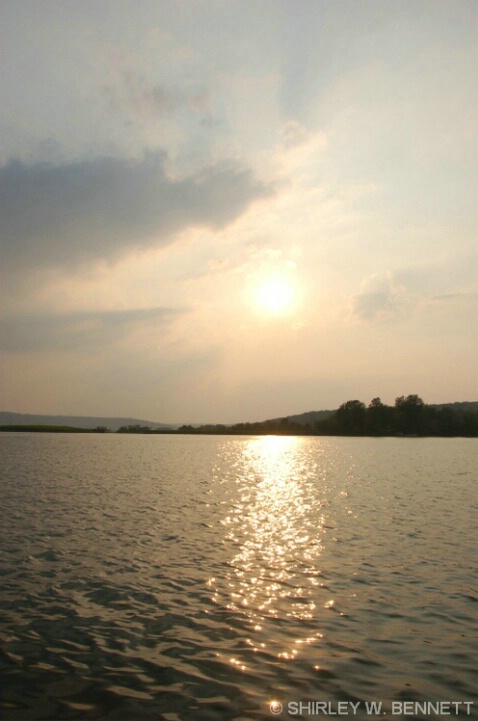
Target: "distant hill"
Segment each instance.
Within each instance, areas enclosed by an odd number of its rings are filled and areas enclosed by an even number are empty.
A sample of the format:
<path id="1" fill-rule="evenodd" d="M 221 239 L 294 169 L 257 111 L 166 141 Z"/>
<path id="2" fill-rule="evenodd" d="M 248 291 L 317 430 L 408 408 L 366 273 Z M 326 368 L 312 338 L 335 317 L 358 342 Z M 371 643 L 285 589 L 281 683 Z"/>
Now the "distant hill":
<path id="1" fill-rule="evenodd" d="M 315 422 L 324 420 L 329 417 L 335 414 L 337 409 L 333 410 L 325 410 L 304 412 L 300 414 L 287 416 L 287 419 L 291 422 L 303 425 L 313 425 Z M 478 401 L 473 402 L 456 402 L 440 404 L 428 404 L 430 407 L 440 409 L 449 408 L 455 411 L 464 411 L 478 412 Z M 276 422 L 280 420 L 280 418 L 269 419 L 264 423 Z"/>
<path id="2" fill-rule="evenodd" d="M 323 420 L 333 415 L 337 410 L 321 410 L 319 411 L 310 411 L 295 415 L 291 415 L 286 417 L 289 422 L 293 423 L 297 423 L 301 425 L 313 425 L 316 421 Z M 278 418 L 268 419 L 262 422 L 265 424 L 279 423 L 283 418 Z"/>
<path id="3" fill-rule="evenodd" d="M 296 415 L 288 416 L 288 420 L 294 423 L 298 423 L 302 425 L 314 424 L 317 420 L 323 420 L 333 415 L 337 411 L 333 410 L 322 410 L 318 411 L 311 411 Z"/>
<path id="4" fill-rule="evenodd" d="M 25 414 L 0 411 L 0 426 L 13 425 L 20 425 L 67 426 L 75 428 L 92 429 L 103 427 L 116 432 L 121 426 L 140 426 L 158 430 L 177 429 L 179 424 L 167 424 L 134 418 L 112 417 L 66 416 Z M 335 414 L 337 409 L 331 410 L 310 411 L 299 414 L 287 416 L 288 422 L 313 427 L 316 422 L 325 420 Z M 427 404 L 429 407 L 439 409 L 449 408 L 454 411 L 478 413 L 478 401 L 472 402 L 456 402 L 440 404 Z M 280 422 L 283 418 L 276 418 L 261 422 L 264 426 Z M 191 424 L 191 428 L 199 428 L 201 424 Z M 233 427 L 230 425 L 223 428 Z"/>
<path id="5" fill-rule="evenodd" d="M 15 413 L 11 412 L 0 412 L 0 425 L 37 425 L 60 426 L 66 426 L 82 428 L 90 428 L 105 427 L 112 431 L 115 431 L 122 426 L 130 426 L 134 425 L 147 426 L 153 429 L 161 429 L 174 428 L 175 426 L 132 418 L 108 417 L 70 416 L 40 415 Z"/>
<path id="6" fill-rule="evenodd" d="M 470 412 L 470 411 L 475 413 L 478 412 L 478 401 L 473 402 L 456 402 L 441 404 L 428 404 L 430 407 L 440 409 L 449 408 L 455 411 Z"/>

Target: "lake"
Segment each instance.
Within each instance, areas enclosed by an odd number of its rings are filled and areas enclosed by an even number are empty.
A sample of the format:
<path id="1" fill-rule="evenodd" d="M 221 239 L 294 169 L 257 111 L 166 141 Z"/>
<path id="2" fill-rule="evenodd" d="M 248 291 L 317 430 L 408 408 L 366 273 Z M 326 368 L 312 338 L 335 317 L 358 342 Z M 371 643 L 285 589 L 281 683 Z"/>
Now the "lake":
<path id="1" fill-rule="evenodd" d="M 478 440 L 471 439 L 191 436 L 1 433 L 0 438 L 1 532 L 1 719 L 108 719 L 188 721 L 287 719 L 325 719 L 329 716 L 416 718 L 478 718 L 478 574 L 477 570 Z"/>

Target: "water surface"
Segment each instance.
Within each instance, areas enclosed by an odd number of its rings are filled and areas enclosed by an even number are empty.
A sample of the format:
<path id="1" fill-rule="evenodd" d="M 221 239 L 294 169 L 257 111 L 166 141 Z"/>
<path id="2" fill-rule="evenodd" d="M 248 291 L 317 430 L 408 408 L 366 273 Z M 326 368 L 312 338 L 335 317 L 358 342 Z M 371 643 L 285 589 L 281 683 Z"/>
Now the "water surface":
<path id="1" fill-rule="evenodd" d="M 1 719 L 161 719 L 188 721 L 223 719 L 325 718 L 324 709 L 306 704 L 328 701 L 330 713 L 341 708 L 347 714 L 370 719 L 365 703 L 376 699 L 393 718 L 412 718 L 400 712 L 399 702 L 470 701 L 475 706 L 457 707 L 460 717 L 477 718 L 478 582 L 476 544 L 478 441 L 471 439 L 407 439 L 0 434 L 1 514 Z M 272 700 L 282 703 L 282 715 L 270 714 Z M 413 716 L 432 719 L 434 712 Z"/>

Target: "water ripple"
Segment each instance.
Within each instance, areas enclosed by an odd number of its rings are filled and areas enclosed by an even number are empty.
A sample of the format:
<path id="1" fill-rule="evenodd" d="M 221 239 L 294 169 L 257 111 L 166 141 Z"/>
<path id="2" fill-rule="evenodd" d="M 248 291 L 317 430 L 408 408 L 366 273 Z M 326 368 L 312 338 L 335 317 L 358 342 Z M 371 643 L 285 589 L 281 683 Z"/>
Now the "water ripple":
<path id="1" fill-rule="evenodd" d="M 36 436 L 0 436 L 2 502 L 1 518 L 2 632 L 0 647 L 2 719 L 162 719 L 182 721 L 270 719 L 269 703 L 314 700 L 358 702 L 357 718 L 365 718 L 365 700 L 400 701 L 472 700 L 476 690 L 477 575 L 474 543 L 477 445 L 472 442 L 425 440 L 406 445 L 398 439 L 352 439 Z"/>

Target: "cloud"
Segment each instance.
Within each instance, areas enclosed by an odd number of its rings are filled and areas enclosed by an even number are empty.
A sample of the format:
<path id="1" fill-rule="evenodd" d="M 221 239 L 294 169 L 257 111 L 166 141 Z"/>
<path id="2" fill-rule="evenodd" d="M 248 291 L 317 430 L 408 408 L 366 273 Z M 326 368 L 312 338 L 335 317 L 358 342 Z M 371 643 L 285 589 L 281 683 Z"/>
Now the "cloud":
<path id="1" fill-rule="evenodd" d="M 478 300 L 478 293 L 466 292 L 458 292 L 454 293 L 446 293 L 433 296 L 429 300 L 433 302 L 444 303 L 458 303 L 465 302 L 476 303 Z"/>
<path id="2" fill-rule="evenodd" d="M 148 153 L 140 160 L 104 157 L 63 164 L 40 163 L 29 165 L 19 161 L 11 161 L 0 168 L 0 182 L 2 189 L 0 201 L 1 235 L 3 262 L 11 271 L 29 267 L 68 267 L 101 259 L 116 258 L 133 249 L 170 243 L 175 233 L 189 226 L 207 226 L 214 229 L 222 228 L 239 216 L 253 201 L 271 194 L 272 190 L 254 178 L 250 170 L 232 161 L 209 165 L 193 175 L 181 178 L 169 178 L 165 168 L 167 158 L 163 152 Z"/>
<path id="3" fill-rule="evenodd" d="M 418 263 L 397 268 L 392 271 L 372 274 L 363 280 L 359 292 L 352 296 L 352 313 L 363 320 L 382 319 L 401 316 L 414 310 L 418 316 L 426 312 L 428 319 L 430 311 L 441 308 L 471 313 L 478 297 L 476 281 L 478 256 L 475 249 L 460 251 L 453 248 L 453 253 L 448 252 Z M 446 325 L 444 316 L 440 319 Z"/>
<path id="4" fill-rule="evenodd" d="M 382 274 L 374 274 L 365 279 L 362 283 L 360 292 L 353 296 L 352 303 L 353 313 L 361 319 L 368 320 L 379 318 L 392 317 L 399 313 L 405 306 L 409 298 L 409 293 L 403 284 L 399 283 L 392 273 L 387 272 Z"/>
<path id="5" fill-rule="evenodd" d="M 281 137 L 282 143 L 285 149 L 294 148 L 308 142 L 310 139 L 310 133 L 305 127 L 305 126 L 296 121 L 288 121 L 282 130 Z"/>
<path id="6" fill-rule="evenodd" d="M 142 327 L 151 327 L 164 326 L 186 311 L 169 308 L 148 308 L 117 311 L 107 311 L 61 314 L 25 315 L 21 316 L 13 315 L 0 319 L 0 350 L 10 353 L 58 351 L 89 351 L 93 348 L 99 348 L 123 337 L 132 331 Z"/>
<path id="7" fill-rule="evenodd" d="M 125 113 L 135 118 L 152 116 L 157 119 L 169 115 L 181 109 L 201 114 L 210 112 L 211 98 L 210 92 L 202 86 L 197 84 L 185 89 L 177 86 L 150 82 L 141 70 L 130 64 L 121 68 L 116 82 L 105 85 L 103 92 L 110 110 L 116 113 Z"/>

